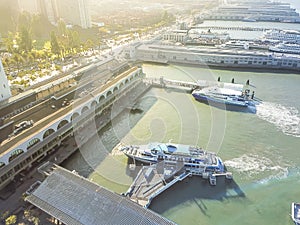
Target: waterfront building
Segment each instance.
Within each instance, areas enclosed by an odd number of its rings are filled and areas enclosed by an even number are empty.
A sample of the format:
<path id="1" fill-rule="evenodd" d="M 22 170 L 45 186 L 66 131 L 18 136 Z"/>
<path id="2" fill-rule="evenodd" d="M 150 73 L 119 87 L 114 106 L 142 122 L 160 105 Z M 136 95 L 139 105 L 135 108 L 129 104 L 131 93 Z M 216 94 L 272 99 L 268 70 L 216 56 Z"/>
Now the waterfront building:
<path id="1" fill-rule="evenodd" d="M 165 40 L 179 42 L 183 43 L 187 38 L 189 36 L 187 35 L 188 31 L 186 30 L 172 30 L 174 31 L 170 31 L 164 34 L 163 35 L 163 39 Z"/>
<path id="2" fill-rule="evenodd" d="M 11 92 L 6 75 L 2 64 L 2 62 L 0 59 L 0 102 L 7 99 L 11 97 Z"/>
<path id="3" fill-rule="evenodd" d="M 29 196 L 24 200 L 29 202 L 66 225 L 84 225 L 107 224 L 136 224 L 151 225 L 155 224 L 166 225 L 175 225 L 175 223 L 161 216 L 156 213 L 141 206 L 132 201 L 128 198 L 108 190 L 76 174 L 56 165 L 47 165 L 47 164 L 40 167 L 40 171 L 47 175 L 45 181 L 41 183 L 39 182 L 32 186 L 28 192 Z"/>
<path id="4" fill-rule="evenodd" d="M 81 129 L 95 120 L 95 117 L 101 116 L 104 111 L 109 109 L 109 108 L 127 94 L 134 92 L 137 87 L 141 87 L 142 91 L 146 90 L 145 86 L 141 86 L 143 75 L 141 68 L 134 67 L 117 76 L 114 80 L 91 92 L 90 95 L 81 96 L 68 105 L 60 108 L 58 108 L 68 96 L 74 96 L 75 89 L 70 90 L 68 94 L 51 98 L 52 105 L 57 105 L 57 110 L 52 108 L 47 101 L 45 102 L 47 111 L 47 115 L 40 120 L 34 121 L 34 125 L 27 128 L 18 133 L 12 135 L 7 139 L 0 142 L 0 190 L 14 180 L 16 176 L 22 172 L 26 172 L 30 171 L 32 166 L 40 162 L 43 158 L 57 150 L 61 145 L 71 137 L 75 136 L 76 144 L 73 148 L 79 147 L 91 138 L 95 133 L 89 132 L 89 136 L 77 138 L 75 134 L 80 133 Z M 79 76 L 83 73 L 88 74 L 94 72 L 98 67 L 102 69 L 103 65 L 107 66 L 108 62 L 102 63 L 89 66 L 73 73 Z M 118 74 L 124 65 L 114 65 L 114 67 L 97 73 L 98 76 L 102 76 L 108 73 L 110 76 Z M 118 110 L 111 114 L 109 118 L 112 118 L 122 111 L 123 107 L 118 107 Z M 7 123 L 2 126 L 14 125 L 12 120 L 6 119 Z M 30 112 L 26 111 L 27 117 L 32 116 Z M 107 123 L 102 123 L 100 130 Z M 93 83 L 94 79 L 88 79 Z M 132 96 L 131 100 L 136 99 Z M 136 97 L 140 96 L 136 93 Z M 42 113 L 40 109 L 39 113 Z M 51 82 L 49 85 L 52 86 Z"/>
<path id="5" fill-rule="evenodd" d="M 300 65 L 300 55 L 291 54 L 271 53 L 267 51 L 255 51 L 244 49 L 233 49 L 211 48 L 193 48 L 181 46 L 167 45 L 143 44 L 138 46 L 132 47 L 125 51 L 125 57 L 129 57 L 131 54 L 132 60 L 136 60 L 163 63 L 181 63 L 195 65 L 202 65 L 224 67 L 248 68 L 277 69 L 295 70 L 299 71 Z"/>
<path id="6" fill-rule="evenodd" d="M 238 20 L 251 22 L 258 21 L 286 22 L 298 23 L 300 20 L 299 13 L 297 13 L 295 9 L 290 7 L 290 4 L 286 3 L 274 2 L 258 2 L 254 1 L 246 2 L 242 2 L 229 2 L 229 4 L 221 4 L 218 8 L 206 13 L 201 14 L 200 18 L 206 20 Z"/>

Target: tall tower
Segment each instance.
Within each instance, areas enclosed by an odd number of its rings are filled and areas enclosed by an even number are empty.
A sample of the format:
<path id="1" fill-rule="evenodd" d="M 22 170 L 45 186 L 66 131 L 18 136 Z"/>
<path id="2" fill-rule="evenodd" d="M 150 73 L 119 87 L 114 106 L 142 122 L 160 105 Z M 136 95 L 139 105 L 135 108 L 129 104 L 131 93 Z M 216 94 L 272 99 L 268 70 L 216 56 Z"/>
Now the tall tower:
<path id="1" fill-rule="evenodd" d="M 73 25 L 77 25 L 83 28 L 90 28 L 91 26 L 91 20 L 88 7 L 88 3 L 87 0 L 66 0 L 62 1 L 57 1 L 57 5 L 59 13 L 59 17 L 63 19 L 65 22 Z"/>
<path id="2" fill-rule="evenodd" d="M 37 0 L 38 7 L 40 11 L 40 13 L 46 17 L 52 24 L 56 24 L 59 18 L 57 5 L 57 1 L 55 0 Z"/>
<path id="3" fill-rule="evenodd" d="M 10 88 L 8 84 L 8 81 L 5 73 L 4 70 L 1 59 L 0 60 L 0 102 L 11 97 L 11 93 Z"/>

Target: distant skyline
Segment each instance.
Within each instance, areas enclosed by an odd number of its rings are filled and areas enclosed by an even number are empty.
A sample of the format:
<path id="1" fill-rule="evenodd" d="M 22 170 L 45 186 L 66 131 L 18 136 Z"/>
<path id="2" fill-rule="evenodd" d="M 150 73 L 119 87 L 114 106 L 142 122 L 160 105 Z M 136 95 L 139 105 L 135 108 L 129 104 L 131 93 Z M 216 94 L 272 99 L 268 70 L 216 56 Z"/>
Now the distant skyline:
<path id="1" fill-rule="evenodd" d="M 20 11 L 26 11 L 32 14 L 41 14 L 45 16 L 52 24 L 56 24 L 59 19 L 63 19 L 67 24 L 77 25 L 83 28 L 91 28 L 91 20 L 88 3 L 88 0 L 18 0 L 18 7 Z"/>

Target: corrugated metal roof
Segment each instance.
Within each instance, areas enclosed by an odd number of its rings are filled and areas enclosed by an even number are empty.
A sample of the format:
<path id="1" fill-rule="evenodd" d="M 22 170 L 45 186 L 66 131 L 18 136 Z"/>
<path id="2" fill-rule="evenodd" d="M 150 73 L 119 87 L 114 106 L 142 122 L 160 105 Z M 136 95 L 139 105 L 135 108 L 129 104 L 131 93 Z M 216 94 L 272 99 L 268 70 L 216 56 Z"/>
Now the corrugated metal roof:
<path id="1" fill-rule="evenodd" d="M 174 223 L 150 210 L 144 208 L 133 202 L 127 198 L 118 194 L 112 192 L 96 184 L 91 182 L 84 178 L 58 166 L 42 183 L 33 193 L 26 198 L 26 200 L 67 225 L 98 225 L 103 224 L 107 225 L 126 224 L 139 224 L 148 225 L 160 224 L 173 225 Z"/>

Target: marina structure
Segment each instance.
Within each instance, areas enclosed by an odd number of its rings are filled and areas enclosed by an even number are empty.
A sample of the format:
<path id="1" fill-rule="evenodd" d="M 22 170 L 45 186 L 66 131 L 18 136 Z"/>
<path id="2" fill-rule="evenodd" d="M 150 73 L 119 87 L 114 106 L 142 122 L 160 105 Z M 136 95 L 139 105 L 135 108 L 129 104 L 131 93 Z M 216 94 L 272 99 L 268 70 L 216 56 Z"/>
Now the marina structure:
<path id="1" fill-rule="evenodd" d="M 214 186 L 217 185 L 217 176 L 224 176 L 227 180 L 232 180 L 232 174 L 226 171 L 222 161 L 215 153 L 207 152 L 200 148 L 188 145 L 169 143 L 150 143 L 146 145 L 132 146 L 122 146 L 120 149 L 125 155 L 132 159 L 134 163 L 139 162 L 153 165 L 147 166 L 143 166 L 140 170 L 134 181 L 128 190 L 125 195 L 142 206 L 147 208 L 153 199 L 172 186 L 176 183 L 182 181 L 186 178 L 196 175 L 209 180 L 210 185 Z"/>
<path id="2" fill-rule="evenodd" d="M 268 1 L 267 2 L 263 1 L 229 1 L 228 4 L 221 5 L 216 9 L 208 12 L 204 14 L 201 14 L 200 19 L 205 20 L 237 20 L 251 22 L 259 21 L 282 22 L 299 23 L 300 19 L 299 15 L 294 8 L 291 8 L 289 3 L 274 2 Z"/>
<path id="3" fill-rule="evenodd" d="M 272 53 L 268 51 L 264 51 L 241 49 L 226 49 L 211 47 L 213 48 L 203 47 L 193 47 L 156 44 L 145 44 L 141 43 L 130 46 L 125 52 L 125 57 L 131 60 L 136 61 L 163 63 L 177 63 L 195 65 L 235 68 L 253 68 L 270 69 L 293 70 L 298 71 L 300 67 L 300 59 L 299 55 L 292 54 Z"/>
<path id="4" fill-rule="evenodd" d="M 84 178 L 61 167 L 55 165 L 38 168 L 45 173 L 47 176 L 43 182 L 39 182 L 34 189 L 30 190 L 25 200 L 26 201 L 34 205 L 64 224 L 69 225 L 84 225 L 107 224 L 140 224 L 151 225 L 155 224 L 166 225 L 175 225 L 175 223 L 163 217 L 152 211 L 142 207 L 134 202 L 125 197 L 110 191 L 96 184 L 91 182 Z"/>

